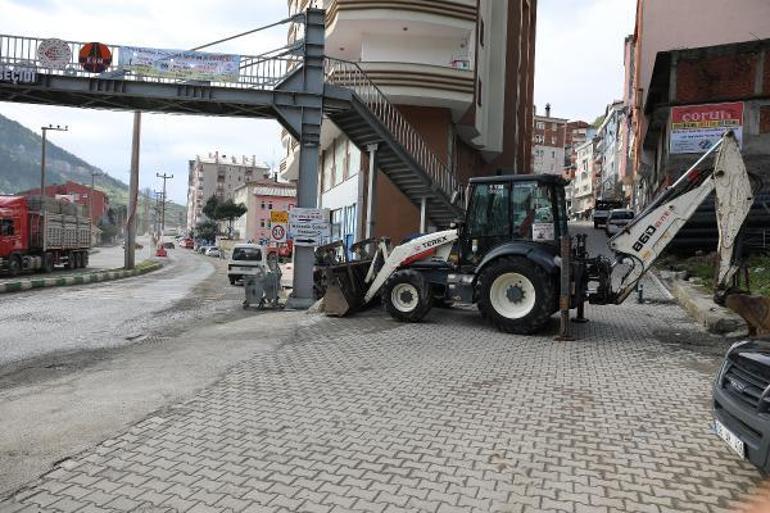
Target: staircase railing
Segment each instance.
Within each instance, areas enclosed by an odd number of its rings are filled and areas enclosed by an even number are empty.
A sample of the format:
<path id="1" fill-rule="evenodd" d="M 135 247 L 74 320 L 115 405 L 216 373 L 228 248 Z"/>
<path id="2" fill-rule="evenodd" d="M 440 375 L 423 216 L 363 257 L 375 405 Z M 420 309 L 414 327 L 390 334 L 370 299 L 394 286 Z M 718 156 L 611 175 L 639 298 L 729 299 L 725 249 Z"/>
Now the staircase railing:
<path id="1" fill-rule="evenodd" d="M 450 199 L 457 188 L 457 180 L 447 164 L 437 157 L 420 134 L 379 88 L 357 63 L 326 57 L 326 79 L 328 83 L 353 90 L 369 109 L 386 128 L 394 138 L 425 172 L 436 186 Z"/>

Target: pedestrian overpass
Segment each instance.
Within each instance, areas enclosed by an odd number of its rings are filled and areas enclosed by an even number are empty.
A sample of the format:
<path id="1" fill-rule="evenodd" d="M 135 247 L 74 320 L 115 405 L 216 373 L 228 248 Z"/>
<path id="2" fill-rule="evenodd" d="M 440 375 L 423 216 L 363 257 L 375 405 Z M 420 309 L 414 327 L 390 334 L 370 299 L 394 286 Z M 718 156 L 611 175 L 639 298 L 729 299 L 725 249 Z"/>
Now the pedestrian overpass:
<path id="1" fill-rule="evenodd" d="M 429 220 L 439 227 L 447 227 L 461 212 L 454 202 L 459 191 L 455 173 L 429 147 L 422 137 L 357 64 L 325 57 L 324 10 L 310 9 L 305 12 L 269 26 L 291 22 L 304 31 L 304 37 L 280 49 L 260 55 L 239 57 L 239 72 L 235 81 L 208 82 L 139 75 L 118 65 L 121 46 L 107 45 L 113 59 L 96 73 L 83 68 L 77 57 L 87 43 L 68 41 L 71 62 L 55 67 L 45 67 L 38 57 L 38 49 L 45 39 L 24 36 L 0 35 L 0 101 L 87 108 L 233 117 L 276 119 L 299 143 L 298 207 L 317 207 L 317 190 L 320 129 L 323 117 L 331 120 L 363 151 L 375 149 L 377 166 L 415 205 L 423 208 Z M 313 248 L 297 248 L 295 260 L 294 295 L 306 301 L 312 298 Z"/>

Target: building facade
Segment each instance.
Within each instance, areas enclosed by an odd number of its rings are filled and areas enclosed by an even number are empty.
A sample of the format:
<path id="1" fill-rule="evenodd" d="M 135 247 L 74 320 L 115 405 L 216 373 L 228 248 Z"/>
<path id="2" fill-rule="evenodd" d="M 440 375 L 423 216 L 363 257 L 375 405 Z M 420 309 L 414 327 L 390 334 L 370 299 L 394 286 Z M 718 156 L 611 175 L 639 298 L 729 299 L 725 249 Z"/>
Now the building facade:
<path id="1" fill-rule="evenodd" d="M 596 151 L 597 142 L 593 138 L 581 144 L 575 148 L 576 158 L 576 165 L 575 176 L 572 182 L 572 188 L 571 215 L 579 219 L 589 219 L 594 209 L 595 201 L 595 189 L 598 181 L 596 175 L 596 163 L 598 154 Z"/>
<path id="2" fill-rule="evenodd" d="M 464 186 L 469 177 L 492 174 L 500 167 L 516 173 L 530 172 L 533 114 L 532 105 L 536 0 L 434 0 L 361 2 L 349 0 L 291 0 L 287 3 L 292 14 L 312 6 L 326 9 L 326 52 L 329 56 L 356 62 L 422 137 L 429 148 Z M 363 237 L 368 201 L 364 185 L 369 179 L 367 148 L 356 148 L 338 128 L 328 121 L 322 126 L 319 205 L 331 209 L 333 227 L 339 226 L 339 238 L 358 239 Z M 396 240 L 419 230 L 420 210 L 382 173 L 376 170 L 376 198 L 371 198 L 374 209 L 375 236 L 387 235 Z M 287 153 L 281 167 L 284 179 L 296 180 L 298 175 L 297 143 L 285 132 L 283 142 Z M 290 28 L 289 41 L 297 36 Z"/>
<path id="3" fill-rule="evenodd" d="M 551 106 L 546 104 L 545 115 L 534 115 L 532 162 L 532 173 L 537 174 L 545 174 L 562 175 L 564 170 L 566 129 L 568 120 L 560 118 L 551 117 Z"/>
<path id="4" fill-rule="evenodd" d="M 597 131 L 597 139 L 596 150 L 598 155 L 600 170 L 600 175 L 595 193 L 596 199 L 626 200 L 623 193 L 621 177 L 621 162 L 624 158 L 621 140 L 621 129 L 626 117 L 626 112 L 622 101 L 617 101 L 607 106 L 604 119 Z"/>
<path id="5" fill-rule="evenodd" d="M 671 183 L 688 168 L 728 129 L 733 130 L 741 144 L 743 158 L 749 172 L 761 177 L 766 184 L 770 175 L 770 39 L 769 39 L 658 53 L 650 84 L 645 111 L 648 121 L 642 148 L 653 157 L 643 171 L 643 176 L 655 190 Z"/>
<path id="6" fill-rule="evenodd" d="M 45 196 L 50 197 L 66 197 L 75 203 L 83 206 L 85 212 L 88 212 L 92 223 L 96 225 L 106 216 L 109 209 L 109 198 L 104 192 L 97 189 L 92 190 L 90 186 L 84 185 L 72 181 L 68 181 L 63 184 L 50 185 L 45 187 Z M 16 193 L 21 196 L 40 196 L 40 188 Z"/>
<path id="7" fill-rule="evenodd" d="M 763 0 L 743 0 L 740 5 L 720 0 L 638 0 L 634 35 L 627 41 L 626 75 L 631 75 L 630 101 L 633 132 L 629 150 L 633 164 L 636 203 L 641 206 L 665 184 L 665 176 L 655 171 L 660 165 L 663 147 L 658 145 L 659 137 L 648 137 L 649 129 L 658 130 L 661 120 L 653 117 L 655 109 L 651 106 L 673 102 L 671 98 L 656 97 L 653 93 L 655 76 L 662 77 L 658 62 L 661 53 L 674 56 L 678 50 L 713 47 L 759 41 L 770 38 L 770 3 Z M 735 84 L 734 76 L 727 70 L 732 68 L 741 76 L 747 76 L 741 68 L 753 65 L 744 59 L 731 62 L 718 58 L 702 69 L 709 69 L 727 84 Z M 718 84 L 713 74 L 705 74 L 697 79 L 699 89 Z M 702 95 L 697 101 L 717 101 L 718 86 L 711 94 Z M 682 87 L 678 84 L 669 84 L 669 91 L 678 94 Z M 731 91 L 728 97 L 744 96 L 745 91 Z M 678 102 L 689 101 L 680 95 Z M 679 76 L 679 71 L 670 76 Z M 667 67 L 661 60 L 660 66 Z"/>
<path id="8" fill-rule="evenodd" d="M 247 208 L 247 212 L 234 223 L 237 239 L 261 244 L 265 244 L 272 241 L 271 233 L 273 228 L 271 215 L 272 211 L 290 211 L 296 204 L 296 188 L 293 184 L 278 182 L 274 180 L 264 179 L 246 183 L 234 191 L 233 198 L 236 203 L 243 203 Z"/>
<path id="9" fill-rule="evenodd" d="M 234 191 L 248 182 L 268 178 L 271 170 L 268 165 L 259 161 L 253 155 L 250 159 L 244 156 L 239 159 L 234 156 L 229 156 L 215 152 L 205 157 L 196 156 L 195 160 L 189 160 L 187 207 L 187 230 L 193 230 L 197 224 L 206 219 L 202 209 L 211 197 L 216 197 L 221 200 L 232 199 L 234 195 Z"/>

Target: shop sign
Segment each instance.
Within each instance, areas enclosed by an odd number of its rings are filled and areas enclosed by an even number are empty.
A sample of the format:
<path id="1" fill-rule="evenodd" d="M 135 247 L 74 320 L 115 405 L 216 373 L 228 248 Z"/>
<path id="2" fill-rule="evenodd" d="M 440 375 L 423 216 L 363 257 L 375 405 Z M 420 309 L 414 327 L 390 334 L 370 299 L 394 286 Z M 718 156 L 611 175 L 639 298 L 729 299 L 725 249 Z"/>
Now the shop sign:
<path id="1" fill-rule="evenodd" d="M 238 80 L 240 71 L 240 56 L 234 55 L 182 50 L 175 50 L 133 47 L 120 47 L 118 62 L 121 69 L 129 71 L 137 75 L 164 78 L 206 81 L 234 82 Z"/>
<path id="2" fill-rule="evenodd" d="M 715 144 L 724 134 L 728 130 L 733 130 L 740 145 L 742 145 L 742 139 L 744 108 L 743 102 L 734 102 L 715 104 L 693 105 L 673 107 L 671 111 L 670 154 L 697 153 L 702 153 Z"/>

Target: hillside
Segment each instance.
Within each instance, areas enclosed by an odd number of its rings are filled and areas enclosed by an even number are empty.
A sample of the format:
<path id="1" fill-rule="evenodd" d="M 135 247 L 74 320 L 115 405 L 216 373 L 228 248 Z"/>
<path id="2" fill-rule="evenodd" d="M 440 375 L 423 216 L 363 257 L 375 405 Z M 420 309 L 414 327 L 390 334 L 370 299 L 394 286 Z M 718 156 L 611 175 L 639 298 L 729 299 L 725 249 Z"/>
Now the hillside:
<path id="1" fill-rule="evenodd" d="M 13 194 L 19 191 L 38 188 L 40 184 L 41 137 L 15 121 L 0 115 L 0 194 Z M 100 169 L 48 141 L 46 153 L 46 184 L 62 183 L 70 180 L 87 185 L 91 184 L 91 171 L 105 173 Z M 97 189 L 107 192 L 112 208 L 127 204 L 128 196 L 128 185 L 121 181 L 105 174 L 97 180 Z M 183 218 L 184 206 L 173 203 L 168 206 L 167 219 Z"/>

